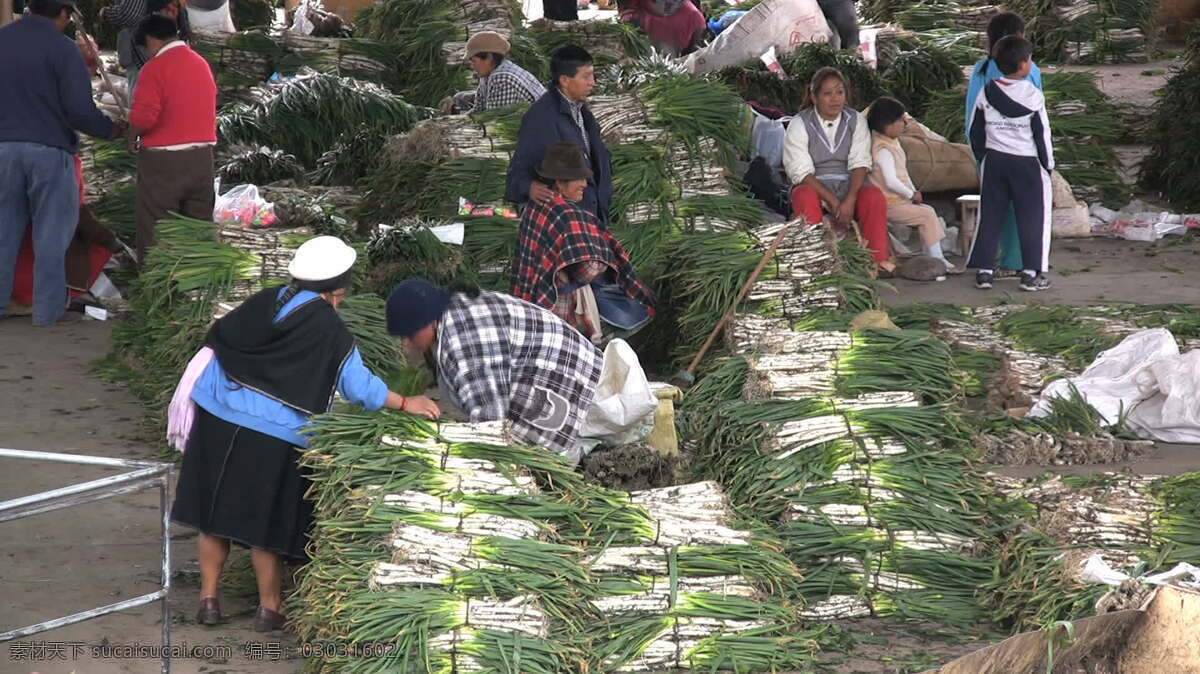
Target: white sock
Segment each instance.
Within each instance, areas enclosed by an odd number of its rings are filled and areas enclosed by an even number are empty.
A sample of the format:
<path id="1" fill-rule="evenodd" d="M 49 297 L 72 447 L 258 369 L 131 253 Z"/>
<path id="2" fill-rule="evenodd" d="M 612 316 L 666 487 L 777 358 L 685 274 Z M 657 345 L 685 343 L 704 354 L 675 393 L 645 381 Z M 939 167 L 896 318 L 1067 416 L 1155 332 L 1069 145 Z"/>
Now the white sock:
<path id="1" fill-rule="evenodd" d="M 980 273 L 993 274 L 993 269 L 982 269 L 982 268 L 977 270 L 979 274 Z"/>
<path id="2" fill-rule="evenodd" d="M 1024 274 L 1029 275 L 1036 277 L 1038 274 L 1038 272 L 1028 269 L 1026 269 L 1022 271 Z"/>
<path id="3" fill-rule="evenodd" d="M 928 255 L 944 262 L 946 261 L 940 242 L 936 242 L 926 247 Z"/>

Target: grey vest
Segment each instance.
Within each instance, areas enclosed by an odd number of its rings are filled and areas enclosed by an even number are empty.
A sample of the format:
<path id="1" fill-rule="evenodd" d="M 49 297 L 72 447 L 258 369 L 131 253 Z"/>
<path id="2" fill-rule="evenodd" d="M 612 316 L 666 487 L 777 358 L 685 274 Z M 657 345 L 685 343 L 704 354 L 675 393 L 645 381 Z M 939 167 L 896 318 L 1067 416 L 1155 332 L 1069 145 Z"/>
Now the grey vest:
<path id="1" fill-rule="evenodd" d="M 824 128 L 825 121 L 820 118 L 815 106 L 799 113 L 798 117 L 804 123 L 808 138 L 808 149 L 814 168 L 814 177 L 841 200 L 849 191 L 850 177 L 848 162 L 851 145 L 858 121 L 858 114 L 848 109 L 844 109 L 839 122 L 834 144 L 830 144 Z"/>

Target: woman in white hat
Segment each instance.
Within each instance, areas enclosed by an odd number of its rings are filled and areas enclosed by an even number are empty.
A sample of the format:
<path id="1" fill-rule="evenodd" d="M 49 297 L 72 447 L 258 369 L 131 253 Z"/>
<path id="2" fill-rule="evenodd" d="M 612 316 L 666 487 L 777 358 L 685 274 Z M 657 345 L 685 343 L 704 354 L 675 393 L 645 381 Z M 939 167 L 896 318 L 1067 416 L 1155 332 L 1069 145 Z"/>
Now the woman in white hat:
<path id="1" fill-rule="evenodd" d="M 466 49 L 469 64 L 479 80 L 477 90 L 460 92 L 443 104 L 444 112 L 463 112 L 474 113 L 516 105 L 522 103 L 531 103 L 547 93 L 544 84 L 536 77 L 509 59 L 510 43 L 503 35 L 492 31 L 483 31 L 471 36 Z"/>
<path id="2" fill-rule="evenodd" d="M 251 548 L 260 601 L 255 628 L 263 632 L 282 628 L 281 585 L 283 558 L 303 561 L 313 505 L 303 497 L 309 483 L 298 465 L 300 450 L 308 446 L 304 431 L 312 415 L 329 411 L 335 392 L 371 411 L 386 407 L 436 417 L 440 413 L 435 404 L 424 398 L 407 398 L 393 392 L 365 366 L 354 339 L 335 311 L 346 294 L 357 252 L 335 237 L 321 236 L 302 244 L 290 265 L 291 284 L 264 289 L 212 325 L 206 340 L 213 357 L 190 390 L 196 416 L 189 433 L 172 512 L 173 521 L 199 530 L 198 553 L 201 576 L 201 603 L 196 622 L 210 626 L 219 622 L 218 582 L 232 542 Z"/>

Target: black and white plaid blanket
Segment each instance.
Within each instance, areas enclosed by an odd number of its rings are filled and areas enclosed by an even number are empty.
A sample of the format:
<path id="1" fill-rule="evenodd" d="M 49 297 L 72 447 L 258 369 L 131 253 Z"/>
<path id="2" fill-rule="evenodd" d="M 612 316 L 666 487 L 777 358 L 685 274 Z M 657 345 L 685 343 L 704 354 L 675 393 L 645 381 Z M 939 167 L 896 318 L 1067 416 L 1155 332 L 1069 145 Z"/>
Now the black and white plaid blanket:
<path id="1" fill-rule="evenodd" d="M 555 450 L 574 462 L 580 458 L 579 432 L 600 380 L 603 355 L 590 341 L 546 309 L 503 294 L 484 292 L 475 297 L 456 292 L 442 318 L 438 330 L 437 361 L 440 379 L 472 421 L 509 420 L 515 442 Z"/>

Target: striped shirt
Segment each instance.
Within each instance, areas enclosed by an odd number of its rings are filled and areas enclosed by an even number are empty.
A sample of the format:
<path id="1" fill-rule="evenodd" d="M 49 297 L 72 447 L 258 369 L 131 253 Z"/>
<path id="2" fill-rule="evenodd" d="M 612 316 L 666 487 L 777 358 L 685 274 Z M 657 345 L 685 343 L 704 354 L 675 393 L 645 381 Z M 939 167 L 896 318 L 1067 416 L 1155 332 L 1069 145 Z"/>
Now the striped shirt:
<path id="1" fill-rule="evenodd" d="M 572 118 L 580 131 L 583 141 L 583 149 L 586 159 L 590 160 L 591 151 L 590 140 L 583 118 L 582 113 L 584 101 L 573 101 L 566 96 L 560 88 L 559 93 L 567 103 Z"/>

